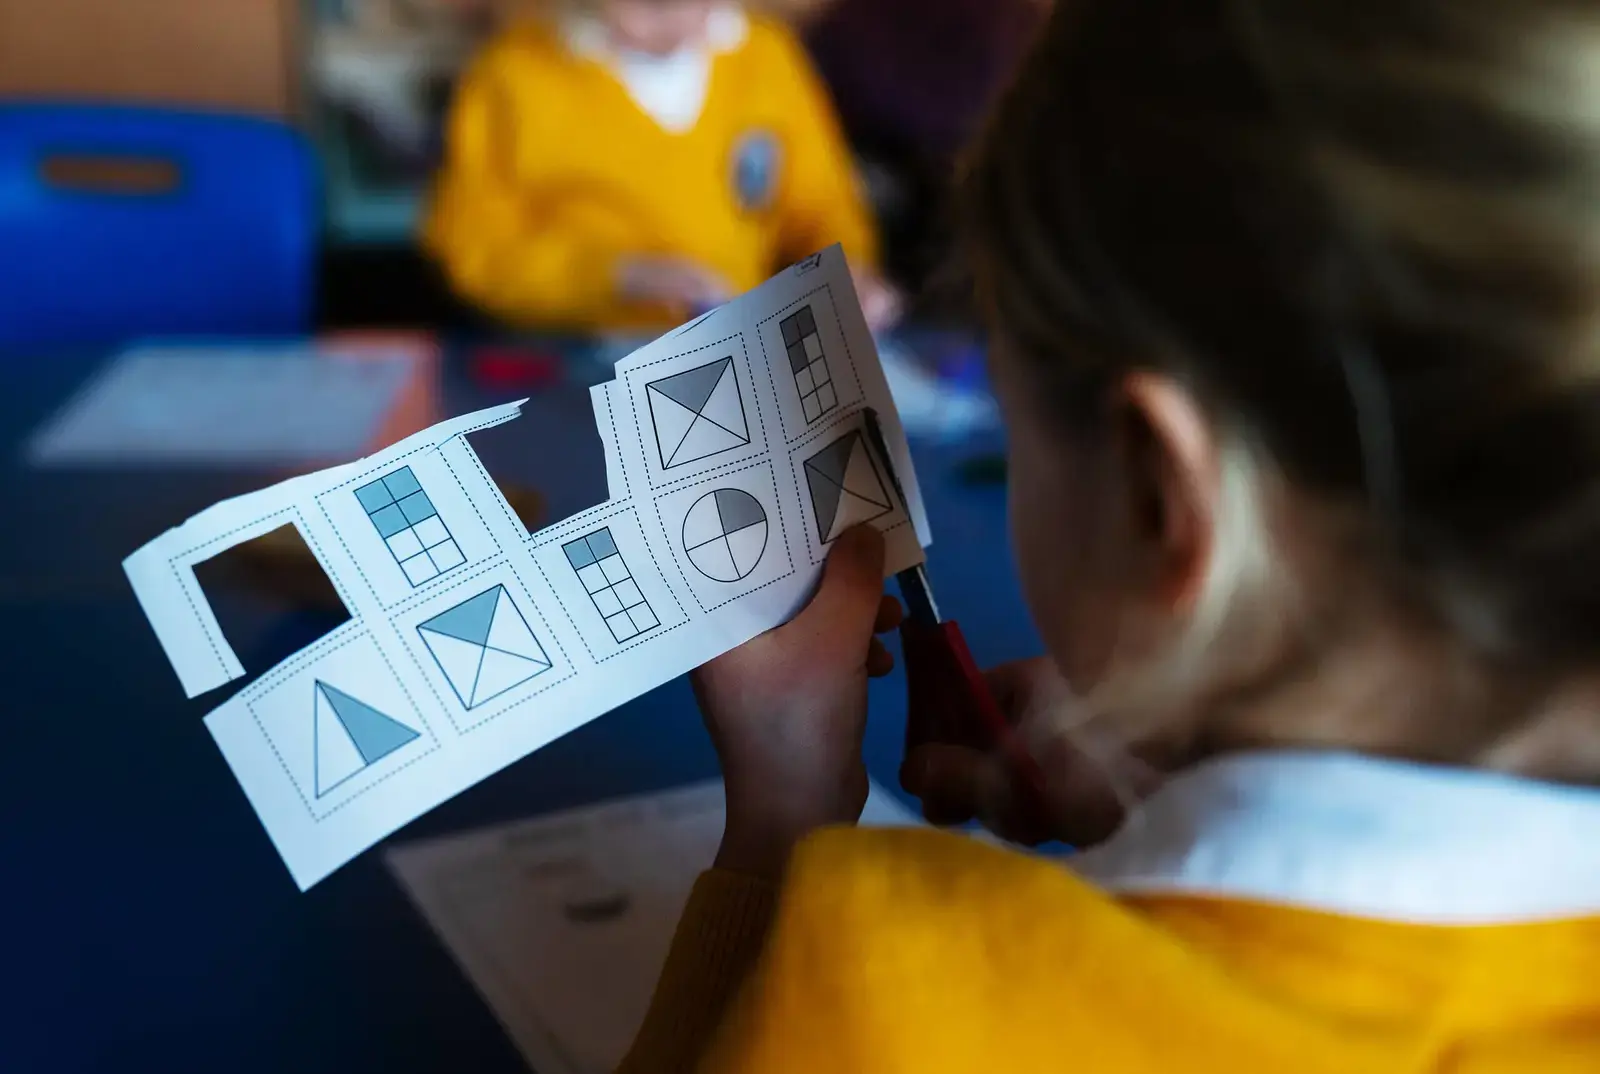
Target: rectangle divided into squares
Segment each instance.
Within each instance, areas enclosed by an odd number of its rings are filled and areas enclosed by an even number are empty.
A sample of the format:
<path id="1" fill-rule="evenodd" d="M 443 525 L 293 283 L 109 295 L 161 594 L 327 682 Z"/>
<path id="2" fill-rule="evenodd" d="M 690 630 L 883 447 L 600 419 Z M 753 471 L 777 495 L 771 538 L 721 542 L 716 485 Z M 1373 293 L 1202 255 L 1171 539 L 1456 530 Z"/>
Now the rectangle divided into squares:
<path id="1" fill-rule="evenodd" d="M 625 642 L 659 626 L 659 621 L 632 577 L 616 546 L 609 528 L 603 528 L 563 545 L 565 555 L 618 644 Z"/>
<path id="2" fill-rule="evenodd" d="M 838 399 L 821 343 L 812 309 L 808 304 L 780 322 L 784 342 L 806 420 L 811 424 L 838 407 Z"/>
<path id="3" fill-rule="evenodd" d="M 412 586 L 420 585 L 463 563 L 465 557 L 408 465 L 356 490 L 355 495 Z"/>

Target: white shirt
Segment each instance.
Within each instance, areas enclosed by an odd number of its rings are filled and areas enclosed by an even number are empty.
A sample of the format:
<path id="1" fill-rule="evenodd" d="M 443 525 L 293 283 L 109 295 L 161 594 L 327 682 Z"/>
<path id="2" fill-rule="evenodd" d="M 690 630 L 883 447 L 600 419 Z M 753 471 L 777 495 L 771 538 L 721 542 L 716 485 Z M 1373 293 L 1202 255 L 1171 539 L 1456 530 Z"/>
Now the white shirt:
<path id="1" fill-rule="evenodd" d="M 1108 843 L 1068 860 L 1077 873 L 1115 894 L 1189 893 L 1282 904 L 1361 917 L 1424 924 L 1492 924 L 1600 915 L 1600 789 L 1551 784 L 1474 770 L 1430 766 L 1345 754 L 1284 751 L 1216 758 L 1172 779 L 1140 807 Z"/>
<path id="2" fill-rule="evenodd" d="M 739 49 L 744 44 L 748 31 L 748 20 L 738 4 L 721 4 L 710 14 L 705 39 L 663 56 L 616 49 L 604 24 L 592 15 L 573 15 L 563 21 L 563 36 L 571 51 L 601 63 L 620 81 L 639 108 L 670 133 L 681 134 L 693 129 L 699 120 L 708 92 L 714 56 Z"/>

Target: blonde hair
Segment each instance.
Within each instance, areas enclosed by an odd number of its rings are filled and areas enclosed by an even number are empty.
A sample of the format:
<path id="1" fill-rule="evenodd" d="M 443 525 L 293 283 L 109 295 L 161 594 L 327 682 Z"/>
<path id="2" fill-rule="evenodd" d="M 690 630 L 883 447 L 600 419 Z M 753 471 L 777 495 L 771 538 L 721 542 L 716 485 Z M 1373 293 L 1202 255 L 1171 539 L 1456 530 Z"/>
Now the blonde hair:
<path id="1" fill-rule="evenodd" d="M 1216 563 L 1201 604 L 1145 688 L 1189 677 L 1225 636 L 1240 603 L 1280 585 L 1260 482 L 1268 472 L 1298 497 L 1324 505 L 1357 535 L 1367 576 L 1414 621 L 1428 624 L 1483 666 L 1552 677 L 1591 669 L 1600 648 L 1600 197 L 1600 10 L 1564 0 L 1076 0 L 1056 6 L 1031 56 L 998 107 L 965 179 L 966 230 L 981 297 L 1008 351 L 1024 356 L 1066 424 L 1087 427 L 1110 384 L 1134 369 L 1156 369 L 1185 383 L 1214 417 L 1233 460 Z M 1582 714 L 1589 735 L 1600 744 L 1600 718 Z"/>

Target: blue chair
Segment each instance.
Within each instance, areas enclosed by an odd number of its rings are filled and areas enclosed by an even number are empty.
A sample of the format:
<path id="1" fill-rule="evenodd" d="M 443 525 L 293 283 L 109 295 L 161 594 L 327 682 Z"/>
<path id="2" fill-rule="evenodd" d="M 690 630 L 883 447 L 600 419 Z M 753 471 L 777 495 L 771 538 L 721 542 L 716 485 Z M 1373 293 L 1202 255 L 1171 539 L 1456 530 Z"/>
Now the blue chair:
<path id="1" fill-rule="evenodd" d="M 256 118 L 129 107 L 0 103 L 0 349 L 116 344 L 142 337 L 304 334 L 312 326 L 320 200 L 314 157 L 303 138 L 284 125 Z"/>

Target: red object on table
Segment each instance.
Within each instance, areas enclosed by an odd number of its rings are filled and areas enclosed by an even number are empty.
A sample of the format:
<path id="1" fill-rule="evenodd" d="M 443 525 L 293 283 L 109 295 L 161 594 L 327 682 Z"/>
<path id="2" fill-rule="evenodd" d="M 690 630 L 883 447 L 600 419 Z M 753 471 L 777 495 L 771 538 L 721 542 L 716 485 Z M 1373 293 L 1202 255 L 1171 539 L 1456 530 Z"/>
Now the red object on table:
<path id="1" fill-rule="evenodd" d="M 471 366 L 476 377 L 485 382 L 500 385 L 541 388 L 559 384 L 564 378 L 564 364 L 561 355 L 548 351 L 506 347 L 481 347 L 472 353 Z"/>

